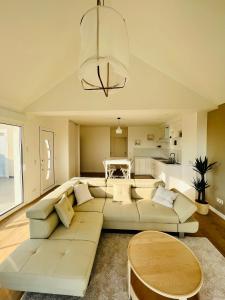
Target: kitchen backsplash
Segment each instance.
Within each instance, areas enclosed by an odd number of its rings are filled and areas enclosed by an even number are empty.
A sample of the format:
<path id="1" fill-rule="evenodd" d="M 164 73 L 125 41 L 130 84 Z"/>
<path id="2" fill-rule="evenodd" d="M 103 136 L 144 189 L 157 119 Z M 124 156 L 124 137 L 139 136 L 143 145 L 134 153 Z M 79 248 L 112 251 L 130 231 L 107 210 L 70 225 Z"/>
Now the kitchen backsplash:
<path id="1" fill-rule="evenodd" d="M 169 149 L 157 148 L 133 148 L 133 156 L 140 156 L 145 157 L 143 156 L 152 157 L 163 157 L 167 158 L 169 155 Z"/>

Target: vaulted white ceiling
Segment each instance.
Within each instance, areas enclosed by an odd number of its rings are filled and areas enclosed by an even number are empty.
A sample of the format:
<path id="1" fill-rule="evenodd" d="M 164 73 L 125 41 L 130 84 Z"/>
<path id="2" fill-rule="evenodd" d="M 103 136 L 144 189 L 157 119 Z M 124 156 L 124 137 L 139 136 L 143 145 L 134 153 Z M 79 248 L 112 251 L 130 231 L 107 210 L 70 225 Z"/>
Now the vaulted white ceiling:
<path id="1" fill-rule="evenodd" d="M 33 112 L 38 114 L 61 115 L 78 115 L 79 111 L 88 111 L 147 110 L 171 110 L 176 111 L 210 109 L 225 101 L 225 0 L 141 0 L 137 1 L 123 0 L 105 0 L 105 4 L 111 5 L 122 13 L 126 19 L 129 33 L 131 54 L 130 79 L 126 88 L 106 100 L 102 94 L 82 91 L 77 75 L 80 43 L 79 30 L 80 18 L 86 10 L 96 4 L 96 0 L 40 0 L 0 1 L 0 106 L 19 111 Z"/>

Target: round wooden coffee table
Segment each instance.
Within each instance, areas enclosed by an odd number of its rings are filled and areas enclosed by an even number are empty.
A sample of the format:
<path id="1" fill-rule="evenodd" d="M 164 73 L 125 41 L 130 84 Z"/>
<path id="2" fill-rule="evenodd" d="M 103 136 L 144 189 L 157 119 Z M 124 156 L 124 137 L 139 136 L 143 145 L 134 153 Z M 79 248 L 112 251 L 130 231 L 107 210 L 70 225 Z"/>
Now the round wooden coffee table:
<path id="1" fill-rule="evenodd" d="M 130 240 L 128 248 L 128 286 L 129 298 L 142 300 L 147 299 L 174 299 L 185 300 L 189 298 L 194 299 L 198 299 L 197 293 L 199 292 L 203 282 L 203 276 L 201 267 L 199 261 L 190 249 L 183 243 L 174 237 L 164 233 L 155 231 L 145 231 L 136 235 Z"/>

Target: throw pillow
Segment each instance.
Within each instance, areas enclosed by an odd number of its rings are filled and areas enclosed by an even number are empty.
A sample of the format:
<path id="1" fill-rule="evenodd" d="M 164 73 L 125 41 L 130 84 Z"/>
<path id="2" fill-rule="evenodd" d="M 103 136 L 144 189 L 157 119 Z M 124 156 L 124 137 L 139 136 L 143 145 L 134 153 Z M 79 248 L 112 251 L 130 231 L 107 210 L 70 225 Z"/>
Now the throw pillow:
<path id="1" fill-rule="evenodd" d="M 69 226 L 71 222 L 74 215 L 74 211 L 71 204 L 68 199 L 66 195 L 64 194 L 61 199 L 56 205 L 55 203 L 55 207 L 57 214 L 59 217 L 61 221 L 64 225 L 65 227 L 69 228 Z"/>
<path id="2" fill-rule="evenodd" d="M 113 187 L 113 201 L 120 202 L 124 203 L 122 204 L 127 204 L 132 203 L 131 196 L 131 185 L 129 184 L 115 184 Z"/>
<path id="3" fill-rule="evenodd" d="M 78 184 L 80 185 L 75 185 L 74 187 L 74 191 L 77 202 L 77 205 L 80 205 L 92 199 L 93 199 L 93 198 L 88 188 L 88 185 L 86 184 Z"/>
<path id="4" fill-rule="evenodd" d="M 171 208 L 173 207 L 173 203 L 177 196 L 177 193 L 175 193 L 172 191 L 170 191 L 161 186 L 159 186 L 156 191 L 152 199 L 152 201 L 158 203 L 167 207 Z"/>

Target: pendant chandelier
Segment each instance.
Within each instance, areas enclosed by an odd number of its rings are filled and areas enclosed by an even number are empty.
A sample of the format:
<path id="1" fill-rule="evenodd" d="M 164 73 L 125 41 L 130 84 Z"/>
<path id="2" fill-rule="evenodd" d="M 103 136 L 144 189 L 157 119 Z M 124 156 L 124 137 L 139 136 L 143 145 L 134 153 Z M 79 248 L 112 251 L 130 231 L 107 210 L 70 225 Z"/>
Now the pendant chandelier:
<path id="1" fill-rule="evenodd" d="M 120 126 L 120 122 L 121 118 L 119 117 L 117 118 L 118 122 L 118 127 L 116 129 L 116 134 L 122 134 L 122 130 Z"/>
<path id="2" fill-rule="evenodd" d="M 80 25 L 81 43 L 80 60 L 79 77 L 84 90 L 102 90 L 107 98 L 109 95 L 109 91 L 114 91 L 122 88 L 126 85 L 128 78 L 129 52 L 128 41 L 128 37 L 126 25 L 124 18 L 114 9 L 104 5 L 104 0 L 97 0 L 97 6 L 90 9 L 84 14 L 81 20 Z"/>

